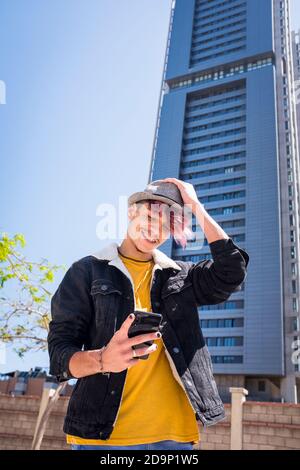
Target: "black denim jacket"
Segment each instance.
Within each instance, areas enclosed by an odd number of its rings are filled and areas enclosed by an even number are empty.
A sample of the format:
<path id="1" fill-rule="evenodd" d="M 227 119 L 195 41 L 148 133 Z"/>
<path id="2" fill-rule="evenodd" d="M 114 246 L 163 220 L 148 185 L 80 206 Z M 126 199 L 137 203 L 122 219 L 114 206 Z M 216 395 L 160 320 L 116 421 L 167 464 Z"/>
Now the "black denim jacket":
<path id="1" fill-rule="evenodd" d="M 197 263 L 172 260 L 157 248 L 153 254 L 155 263 L 151 283 L 151 299 L 152 311 L 161 313 L 163 317 L 162 338 L 170 365 L 175 378 L 183 388 L 194 410 L 196 419 L 202 422 L 203 426 L 214 424 L 224 418 L 224 407 L 219 395 L 213 375 L 211 359 L 201 331 L 197 307 L 224 302 L 234 291 L 238 291 L 245 278 L 249 256 L 229 238 L 210 243 L 212 259 Z M 50 359 L 50 373 L 62 381 L 72 378 L 68 365 L 71 357 L 76 351 L 95 349 L 107 344 L 115 332 L 135 307 L 132 278 L 118 255 L 117 243 L 111 243 L 98 253 L 87 256 L 73 263 L 66 273 L 51 301 L 52 320 L 48 337 L 48 344 Z M 118 373 L 96 374 L 78 379 L 69 402 L 63 430 L 67 433 L 84 438 L 107 440 L 110 436 L 118 417 L 127 370 Z"/>

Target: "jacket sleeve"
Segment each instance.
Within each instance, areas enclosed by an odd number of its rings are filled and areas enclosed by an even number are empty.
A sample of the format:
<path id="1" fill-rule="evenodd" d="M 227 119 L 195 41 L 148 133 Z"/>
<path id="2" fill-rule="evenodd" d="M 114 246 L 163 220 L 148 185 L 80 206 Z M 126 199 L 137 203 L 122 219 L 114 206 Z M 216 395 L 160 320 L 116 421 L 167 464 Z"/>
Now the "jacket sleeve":
<path id="1" fill-rule="evenodd" d="M 207 260 L 193 264 L 189 269 L 189 274 L 193 287 L 198 306 L 205 305 L 215 304 L 223 302 L 235 291 L 241 290 L 241 285 L 245 278 L 247 273 L 247 267 L 249 260 L 249 255 L 235 244 L 231 238 L 214 241 L 209 244 L 212 256 L 212 259 Z"/>
<path id="2" fill-rule="evenodd" d="M 85 263 L 80 260 L 72 264 L 68 270 L 51 300 L 51 319 L 49 327 L 48 342 L 48 348 L 50 359 L 50 374 L 55 376 L 60 383 L 73 377 L 69 369 L 69 362 L 72 355 L 77 351 L 81 351 L 84 344 L 88 337 L 88 328 L 93 310 L 92 300 L 90 294 L 90 285 L 88 268 Z"/>

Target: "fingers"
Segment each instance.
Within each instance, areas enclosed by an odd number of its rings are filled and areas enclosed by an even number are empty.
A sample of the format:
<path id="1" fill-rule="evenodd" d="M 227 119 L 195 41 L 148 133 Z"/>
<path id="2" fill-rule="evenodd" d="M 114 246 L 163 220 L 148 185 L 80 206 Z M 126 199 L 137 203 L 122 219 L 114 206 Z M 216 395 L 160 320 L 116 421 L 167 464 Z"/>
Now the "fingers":
<path id="1" fill-rule="evenodd" d="M 128 339 L 128 343 L 130 347 L 131 346 L 143 343 L 144 342 L 156 339 L 161 338 L 161 333 L 159 332 L 156 332 L 152 333 L 142 334 Z"/>
<path id="2" fill-rule="evenodd" d="M 143 356 L 147 354 L 150 354 L 156 351 L 157 350 L 157 346 L 155 343 L 150 346 L 144 347 L 139 348 L 134 350 L 136 355 L 137 356 L 133 356 L 134 353 L 132 347 L 130 350 L 127 354 L 127 359 L 130 364 L 131 364 L 132 360 L 136 360 L 139 357 Z"/>
<path id="3" fill-rule="evenodd" d="M 137 357 L 143 356 L 147 354 L 150 354 L 157 350 L 157 345 L 154 343 L 153 345 L 145 347 L 140 347 L 142 348 L 135 349 L 135 354 L 136 352 Z"/>
<path id="4" fill-rule="evenodd" d="M 135 318 L 135 316 L 132 312 L 125 320 L 122 324 L 120 328 L 120 332 L 123 334 L 125 334 L 126 338 L 128 335 L 128 331 Z"/>
<path id="5" fill-rule="evenodd" d="M 166 178 L 163 180 L 166 182 L 172 182 L 176 184 L 181 185 L 179 184 L 183 185 L 183 181 L 176 178 L 170 177 Z"/>

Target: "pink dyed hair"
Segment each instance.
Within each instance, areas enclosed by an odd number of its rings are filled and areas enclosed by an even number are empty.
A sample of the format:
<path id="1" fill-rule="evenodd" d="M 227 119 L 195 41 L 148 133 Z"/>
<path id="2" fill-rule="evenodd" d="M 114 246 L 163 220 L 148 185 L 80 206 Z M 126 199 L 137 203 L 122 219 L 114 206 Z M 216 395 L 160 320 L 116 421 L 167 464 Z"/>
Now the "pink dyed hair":
<path id="1" fill-rule="evenodd" d="M 193 238 L 193 233 L 189 225 L 189 220 L 185 213 L 183 207 L 182 210 L 170 210 L 170 232 L 174 239 L 176 243 L 181 246 L 185 249 L 189 239 Z M 159 208 L 159 211 L 162 212 L 163 208 L 167 205 L 166 203 L 158 200 L 145 199 L 138 202 L 137 204 L 148 204 L 148 209 L 151 209 L 151 206 L 154 205 Z"/>

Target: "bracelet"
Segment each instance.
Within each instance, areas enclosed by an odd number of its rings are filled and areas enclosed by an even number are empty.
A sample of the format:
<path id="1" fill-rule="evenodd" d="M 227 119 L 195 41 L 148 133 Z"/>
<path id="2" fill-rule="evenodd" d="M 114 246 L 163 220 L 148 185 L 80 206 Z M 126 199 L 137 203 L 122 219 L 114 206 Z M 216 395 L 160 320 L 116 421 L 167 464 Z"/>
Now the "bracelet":
<path id="1" fill-rule="evenodd" d="M 106 373 L 101 371 L 103 371 L 103 366 L 102 355 L 104 351 L 106 348 L 106 346 L 104 346 L 98 351 L 99 353 L 99 360 L 100 368 L 99 372 L 102 373 Z"/>

